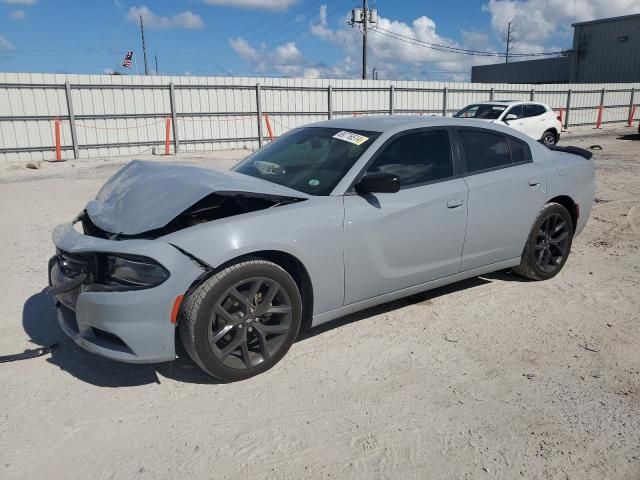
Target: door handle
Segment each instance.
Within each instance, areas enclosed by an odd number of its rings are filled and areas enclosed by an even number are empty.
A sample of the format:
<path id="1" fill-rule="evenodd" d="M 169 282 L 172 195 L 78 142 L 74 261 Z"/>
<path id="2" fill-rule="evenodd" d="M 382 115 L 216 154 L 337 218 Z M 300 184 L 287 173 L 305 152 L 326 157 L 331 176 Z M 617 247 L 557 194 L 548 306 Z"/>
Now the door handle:
<path id="1" fill-rule="evenodd" d="M 532 187 L 539 186 L 541 183 L 541 179 L 537 178 L 530 178 L 528 181 L 528 185 Z"/>
<path id="2" fill-rule="evenodd" d="M 456 208 L 462 205 L 463 204 L 463 200 L 451 200 L 447 202 L 447 207 L 450 209 Z"/>

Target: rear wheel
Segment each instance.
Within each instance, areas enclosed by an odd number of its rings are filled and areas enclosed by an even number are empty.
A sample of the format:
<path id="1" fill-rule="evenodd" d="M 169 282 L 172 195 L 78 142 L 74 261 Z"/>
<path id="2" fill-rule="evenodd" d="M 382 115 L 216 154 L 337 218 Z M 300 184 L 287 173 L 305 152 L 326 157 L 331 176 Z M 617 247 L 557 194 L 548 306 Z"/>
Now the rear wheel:
<path id="1" fill-rule="evenodd" d="M 181 340 L 190 356 L 207 373 L 223 381 L 235 381 L 245 379 L 266 371 L 277 363 L 287 352 L 296 337 L 301 324 L 302 306 L 300 294 L 296 283 L 286 271 L 274 263 L 262 260 L 249 260 L 226 268 L 204 282 L 187 298 L 179 323 Z"/>
<path id="2" fill-rule="evenodd" d="M 551 130 L 548 130 L 543 133 L 540 142 L 547 146 L 552 146 L 556 144 L 557 142 L 557 136 L 555 132 Z"/>
<path id="3" fill-rule="evenodd" d="M 545 280 L 553 277 L 562 269 L 567 260 L 572 243 L 574 228 L 570 214 L 562 205 L 555 203 L 548 203 L 541 211 L 535 221 L 522 254 L 521 264 L 513 270 L 520 275 L 535 280 Z"/>

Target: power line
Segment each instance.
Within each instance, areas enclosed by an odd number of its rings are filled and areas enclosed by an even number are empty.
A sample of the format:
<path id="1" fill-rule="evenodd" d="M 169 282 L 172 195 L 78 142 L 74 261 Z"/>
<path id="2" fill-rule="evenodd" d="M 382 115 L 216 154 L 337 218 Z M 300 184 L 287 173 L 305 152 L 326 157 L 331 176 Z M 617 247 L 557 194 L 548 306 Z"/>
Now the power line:
<path id="1" fill-rule="evenodd" d="M 477 56 L 498 57 L 506 57 L 505 53 L 465 49 L 460 47 L 456 47 L 428 42 L 404 35 L 384 29 L 378 26 L 371 29 L 385 36 L 407 43 L 428 48 L 439 51 Z M 509 57 L 524 57 L 547 56 L 559 55 L 568 52 L 566 51 L 541 52 L 523 53 L 519 54 L 509 53 Z"/>

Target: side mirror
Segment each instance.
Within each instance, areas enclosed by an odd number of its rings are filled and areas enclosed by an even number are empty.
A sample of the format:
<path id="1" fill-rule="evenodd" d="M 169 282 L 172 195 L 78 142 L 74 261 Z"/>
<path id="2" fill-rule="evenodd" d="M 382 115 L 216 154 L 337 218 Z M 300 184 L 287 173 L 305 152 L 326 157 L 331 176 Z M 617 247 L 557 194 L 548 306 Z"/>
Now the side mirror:
<path id="1" fill-rule="evenodd" d="M 368 174 L 361 178 L 359 182 L 355 185 L 355 189 L 359 194 L 376 193 L 395 193 L 399 191 L 400 187 L 400 181 L 398 176 L 390 173 L 377 172 Z"/>
<path id="2" fill-rule="evenodd" d="M 504 121 L 505 123 L 511 120 L 515 120 L 518 119 L 518 116 L 514 114 L 509 114 L 505 116 Z"/>

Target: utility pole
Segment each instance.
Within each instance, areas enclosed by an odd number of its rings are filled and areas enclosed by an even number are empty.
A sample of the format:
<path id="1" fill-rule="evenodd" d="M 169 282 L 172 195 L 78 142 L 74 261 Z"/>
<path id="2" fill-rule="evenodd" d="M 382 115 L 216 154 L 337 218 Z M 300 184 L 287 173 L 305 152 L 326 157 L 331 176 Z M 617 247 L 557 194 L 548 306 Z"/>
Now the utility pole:
<path id="1" fill-rule="evenodd" d="M 362 79 L 367 79 L 367 35 L 369 27 L 369 24 L 373 24 L 377 23 L 377 10 L 372 10 L 368 8 L 368 0 L 363 0 L 363 5 L 362 9 L 358 8 L 352 10 L 351 22 L 349 22 L 352 27 L 356 24 L 363 24 L 362 35 L 363 35 L 362 54 Z"/>
<path id="2" fill-rule="evenodd" d="M 145 39 L 144 35 L 144 31 L 142 15 L 140 13 L 140 24 L 141 34 L 143 53 L 144 61 L 145 75 L 148 75 L 148 70 L 147 57 Z"/>
<path id="3" fill-rule="evenodd" d="M 512 27 L 511 29 L 512 22 L 509 22 L 508 25 L 507 39 L 506 44 L 506 48 L 505 63 L 508 63 L 509 57 L 509 53 L 511 45 L 511 35 L 513 32 Z"/>
<path id="4" fill-rule="evenodd" d="M 367 0 L 363 0 L 363 34 L 362 57 L 362 79 L 365 80 L 367 79 L 367 41 L 368 19 L 368 7 Z"/>
<path id="5" fill-rule="evenodd" d="M 155 66 L 155 71 L 156 75 L 159 75 L 158 61 L 158 57 L 157 54 L 158 53 L 154 54 Z"/>

